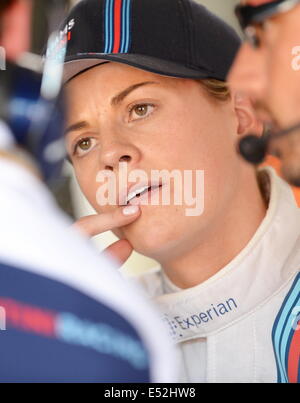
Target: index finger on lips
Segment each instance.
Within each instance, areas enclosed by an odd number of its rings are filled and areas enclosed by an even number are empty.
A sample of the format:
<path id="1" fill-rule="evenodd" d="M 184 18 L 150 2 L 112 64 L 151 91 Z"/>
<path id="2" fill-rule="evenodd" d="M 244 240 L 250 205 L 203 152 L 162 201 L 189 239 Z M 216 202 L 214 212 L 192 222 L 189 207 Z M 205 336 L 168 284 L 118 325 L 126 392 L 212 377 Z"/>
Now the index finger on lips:
<path id="1" fill-rule="evenodd" d="M 91 236 L 95 236 L 101 233 L 121 227 L 130 223 L 134 221 L 140 214 L 140 210 L 139 206 L 128 206 L 116 209 L 114 212 L 98 214 L 83 217 L 77 221 L 73 226 L 78 229 L 85 234 Z"/>

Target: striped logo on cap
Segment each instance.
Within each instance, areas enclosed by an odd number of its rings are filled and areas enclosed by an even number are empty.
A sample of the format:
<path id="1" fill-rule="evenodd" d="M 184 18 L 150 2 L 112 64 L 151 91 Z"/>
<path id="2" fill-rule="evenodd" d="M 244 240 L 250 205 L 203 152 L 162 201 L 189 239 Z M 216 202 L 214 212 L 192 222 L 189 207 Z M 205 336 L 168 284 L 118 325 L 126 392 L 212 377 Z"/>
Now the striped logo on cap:
<path id="1" fill-rule="evenodd" d="M 104 17 L 105 19 L 105 42 L 104 53 L 127 53 L 129 49 L 130 43 L 130 20 L 131 6 L 132 0 L 106 0 L 105 3 Z"/>

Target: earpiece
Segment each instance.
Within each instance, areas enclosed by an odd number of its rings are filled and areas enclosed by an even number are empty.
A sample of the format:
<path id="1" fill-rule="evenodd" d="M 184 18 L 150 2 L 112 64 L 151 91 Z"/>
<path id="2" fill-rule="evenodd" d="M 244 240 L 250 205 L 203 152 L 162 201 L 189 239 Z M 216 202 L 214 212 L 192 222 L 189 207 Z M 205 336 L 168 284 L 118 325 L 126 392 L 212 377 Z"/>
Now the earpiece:
<path id="1" fill-rule="evenodd" d="M 238 145 L 238 151 L 247 162 L 254 164 L 258 164 L 262 163 L 265 158 L 267 153 L 268 143 L 268 138 L 266 137 L 260 138 L 254 135 L 248 135 L 241 140 Z"/>
<path id="2" fill-rule="evenodd" d="M 253 164 L 259 164 L 263 162 L 267 154 L 270 142 L 281 137 L 288 135 L 293 132 L 300 129 L 300 123 L 296 124 L 278 132 L 269 132 L 260 138 L 254 135 L 250 135 L 246 136 L 239 142 L 238 146 L 238 150 L 245 160 Z"/>

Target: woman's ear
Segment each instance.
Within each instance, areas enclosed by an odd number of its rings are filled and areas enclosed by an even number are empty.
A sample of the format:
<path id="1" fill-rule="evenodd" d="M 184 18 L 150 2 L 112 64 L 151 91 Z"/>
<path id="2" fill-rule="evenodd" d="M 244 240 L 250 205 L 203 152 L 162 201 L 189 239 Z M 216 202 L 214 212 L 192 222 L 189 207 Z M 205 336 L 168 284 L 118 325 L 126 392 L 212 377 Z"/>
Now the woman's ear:
<path id="1" fill-rule="evenodd" d="M 263 133 L 263 123 L 257 118 L 251 101 L 249 97 L 243 94 L 236 92 L 233 96 L 234 107 L 237 118 L 238 123 L 237 132 L 240 135 L 254 134 L 260 137 Z"/>

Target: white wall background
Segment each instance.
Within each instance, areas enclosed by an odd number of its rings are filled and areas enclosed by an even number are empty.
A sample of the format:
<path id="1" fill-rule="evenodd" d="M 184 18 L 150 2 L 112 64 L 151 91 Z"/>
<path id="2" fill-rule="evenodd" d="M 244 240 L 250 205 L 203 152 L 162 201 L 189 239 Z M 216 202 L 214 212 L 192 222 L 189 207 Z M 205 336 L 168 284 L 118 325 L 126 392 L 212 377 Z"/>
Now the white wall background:
<path id="1" fill-rule="evenodd" d="M 213 12 L 225 20 L 235 28 L 238 30 L 238 26 L 233 11 L 235 5 L 240 1 L 236 0 L 197 0 Z M 134 252 L 132 255 L 122 268 L 122 270 L 133 274 L 137 274 L 148 270 L 156 265 L 156 262 Z M 76 180 L 73 175 L 72 182 L 72 196 L 74 203 L 75 213 L 77 218 L 87 215 L 95 213 L 81 192 L 77 184 Z M 118 239 L 109 231 L 101 234 L 93 239 L 99 250 L 102 250 Z M 75 5 L 79 0 L 73 0 Z M 71 169 L 69 166 L 67 169 Z"/>

